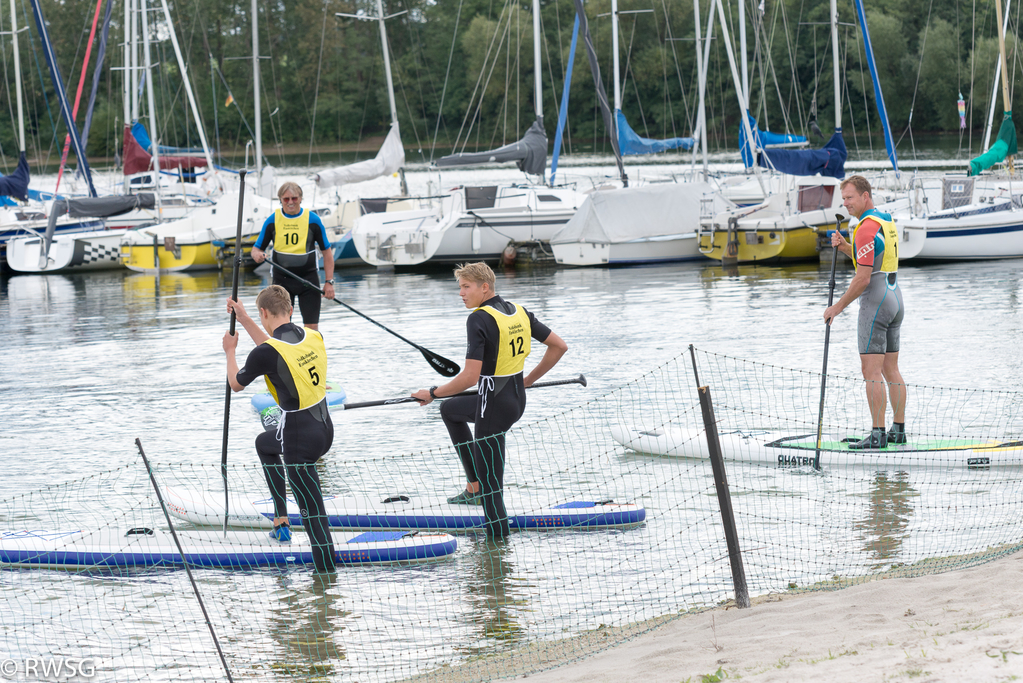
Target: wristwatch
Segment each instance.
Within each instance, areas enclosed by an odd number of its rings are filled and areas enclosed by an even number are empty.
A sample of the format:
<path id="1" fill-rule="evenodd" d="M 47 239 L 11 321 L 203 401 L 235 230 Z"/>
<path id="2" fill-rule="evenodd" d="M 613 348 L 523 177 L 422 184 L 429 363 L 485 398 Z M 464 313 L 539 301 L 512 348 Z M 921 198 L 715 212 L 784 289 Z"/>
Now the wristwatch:
<path id="1" fill-rule="evenodd" d="M 431 399 L 435 399 L 438 398 L 435 393 L 435 390 L 439 387 L 435 386 L 431 386 L 429 389 L 429 394 Z"/>

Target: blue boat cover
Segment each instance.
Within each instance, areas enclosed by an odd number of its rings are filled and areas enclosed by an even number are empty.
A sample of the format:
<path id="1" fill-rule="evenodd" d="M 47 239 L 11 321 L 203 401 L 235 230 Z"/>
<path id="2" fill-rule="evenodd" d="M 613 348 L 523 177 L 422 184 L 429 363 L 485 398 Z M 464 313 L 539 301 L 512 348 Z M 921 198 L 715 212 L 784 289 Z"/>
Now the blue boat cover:
<path id="1" fill-rule="evenodd" d="M 838 129 L 821 149 L 809 150 L 759 149 L 757 153 L 757 162 L 760 167 L 770 168 L 786 174 L 807 176 L 818 174 L 828 177 L 844 178 L 844 164 L 848 155 L 842 132 Z M 752 165 L 748 147 L 744 145 L 745 140 L 744 131 L 740 128 L 740 146 L 744 163 L 748 168 Z M 752 125 L 756 122 L 751 120 L 754 137 L 759 134 Z"/>
<path id="2" fill-rule="evenodd" d="M 25 153 L 21 152 L 16 170 L 9 176 L 4 177 L 0 175 L 0 197 L 14 197 L 22 201 L 27 201 L 28 197 L 28 186 L 30 179 L 30 172 Z"/>
<path id="3" fill-rule="evenodd" d="M 752 135 L 757 142 L 757 148 L 762 150 L 770 146 L 797 143 L 806 143 L 808 139 L 804 136 L 789 134 L 782 134 L 769 131 L 759 131 L 756 118 L 751 115 L 747 114 Z M 740 152 L 744 163 L 747 168 L 752 167 L 752 158 L 746 142 L 744 128 L 739 126 L 739 138 Z"/>
<path id="4" fill-rule="evenodd" d="M 152 152 L 152 142 L 143 124 L 136 120 L 131 127 L 131 134 L 139 144 L 143 150 L 151 154 Z M 190 153 L 203 153 L 203 148 L 184 148 L 167 146 L 161 145 L 158 150 L 160 155 Z"/>
<path id="5" fill-rule="evenodd" d="M 636 155 L 656 153 L 679 148 L 686 150 L 692 149 L 695 143 L 694 138 L 690 137 L 659 140 L 640 137 L 629 125 L 624 114 L 621 110 L 615 110 L 615 116 L 620 150 L 622 155 Z"/>

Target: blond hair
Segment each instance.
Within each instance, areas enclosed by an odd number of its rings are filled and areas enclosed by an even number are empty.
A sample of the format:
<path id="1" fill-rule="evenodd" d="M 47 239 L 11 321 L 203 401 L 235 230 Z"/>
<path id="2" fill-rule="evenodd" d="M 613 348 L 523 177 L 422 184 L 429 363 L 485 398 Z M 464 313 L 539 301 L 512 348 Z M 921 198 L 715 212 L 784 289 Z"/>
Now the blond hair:
<path id="1" fill-rule="evenodd" d="M 257 295 L 256 302 L 257 308 L 265 310 L 272 316 L 277 317 L 286 316 L 290 317 L 292 313 L 291 296 L 284 287 L 277 285 L 271 285 L 263 290 Z"/>
<path id="2" fill-rule="evenodd" d="M 864 177 L 860 175 L 853 175 L 843 180 L 840 185 L 840 190 L 844 189 L 847 185 L 852 185 L 860 195 L 865 193 L 872 196 L 872 189 L 868 180 Z"/>
<path id="3" fill-rule="evenodd" d="M 494 291 L 496 278 L 492 269 L 485 262 L 476 262 L 457 266 L 454 272 L 456 280 L 464 279 L 481 285 L 488 284 L 491 290 Z"/>
<path id="4" fill-rule="evenodd" d="M 277 194 L 277 195 L 280 200 L 285 192 L 290 191 L 298 195 L 299 199 L 303 198 L 303 192 L 301 188 L 297 183 L 290 181 L 282 183 Z"/>

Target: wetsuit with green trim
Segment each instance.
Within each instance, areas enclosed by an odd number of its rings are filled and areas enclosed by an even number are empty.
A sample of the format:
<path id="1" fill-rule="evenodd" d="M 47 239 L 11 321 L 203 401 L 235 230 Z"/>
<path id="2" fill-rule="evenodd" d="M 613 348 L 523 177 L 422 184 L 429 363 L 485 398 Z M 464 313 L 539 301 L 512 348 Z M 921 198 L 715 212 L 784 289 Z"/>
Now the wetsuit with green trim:
<path id="1" fill-rule="evenodd" d="M 287 323 L 275 329 L 272 337 L 252 350 L 237 375 L 237 381 L 244 387 L 263 375 L 282 412 L 280 426 L 277 432 L 265 432 L 257 436 L 255 444 L 273 500 L 275 517 L 287 517 L 285 473 L 301 512 L 303 525 L 310 537 L 316 571 L 334 571 L 335 555 L 315 462 L 332 446 L 334 430 L 327 405 L 325 384 L 326 380 L 327 362 L 322 336 L 314 330 Z"/>
<path id="2" fill-rule="evenodd" d="M 530 348 L 530 338 L 544 343 L 552 331 L 522 307 L 495 296 L 480 304 L 467 318 L 467 343 L 466 360 L 481 360 L 482 364 L 477 396 L 447 398 L 441 405 L 440 412 L 463 466 L 468 481 L 480 483 L 488 537 L 501 538 L 511 533 L 503 497 L 503 479 L 507 456 L 505 433 L 522 417 L 526 403 L 523 372 L 523 365 Z M 470 422 L 474 423 L 474 433 L 467 427 Z"/>
<path id="3" fill-rule="evenodd" d="M 860 354 L 881 354 L 898 352 L 900 344 L 900 330 L 904 315 L 903 299 L 897 276 L 898 264 L 898 232 L 890 214 L 871 209 L 864 212 L 853 233 L 853 244 L 856 268 L 871 268 L 871 277 L 866 289 L 860 296 L 860 308 L 858 322 L 858 349 Z"/>
<path id="4" fill-rule="evenodd" d="M 324 225 L 316 213 L 304 208 L 298 214 L 290 215 L 279 209 L 266 219 L 254 246 L 264 252 L 272 242 L 274 251 L 270 260 L 271 264 L 276 263 L 315 285 L 319 285 L 316 250 L 324 251 L 331 248 Z M 303 324 L 318 324 L 321 305 L 321 294 L 275 268 L 271 283 L 283 286 L 291 294 L 293 308 L 297 296 Z"/>

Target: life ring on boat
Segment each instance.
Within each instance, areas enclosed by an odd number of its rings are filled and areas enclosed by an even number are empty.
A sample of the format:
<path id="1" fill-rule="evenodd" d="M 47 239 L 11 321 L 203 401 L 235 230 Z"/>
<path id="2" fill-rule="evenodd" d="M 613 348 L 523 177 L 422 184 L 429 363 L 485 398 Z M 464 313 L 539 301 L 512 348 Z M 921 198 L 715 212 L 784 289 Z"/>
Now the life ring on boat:
<path id="1" fill-rule="evenodd" d="M 214 171 L 211 173 L 207 173 L 202 176 L 200 182 L 200 188 L 207 198 L 215 198 L 224 194 L 226 190 L 225 184 L 218 171 Z"/>

